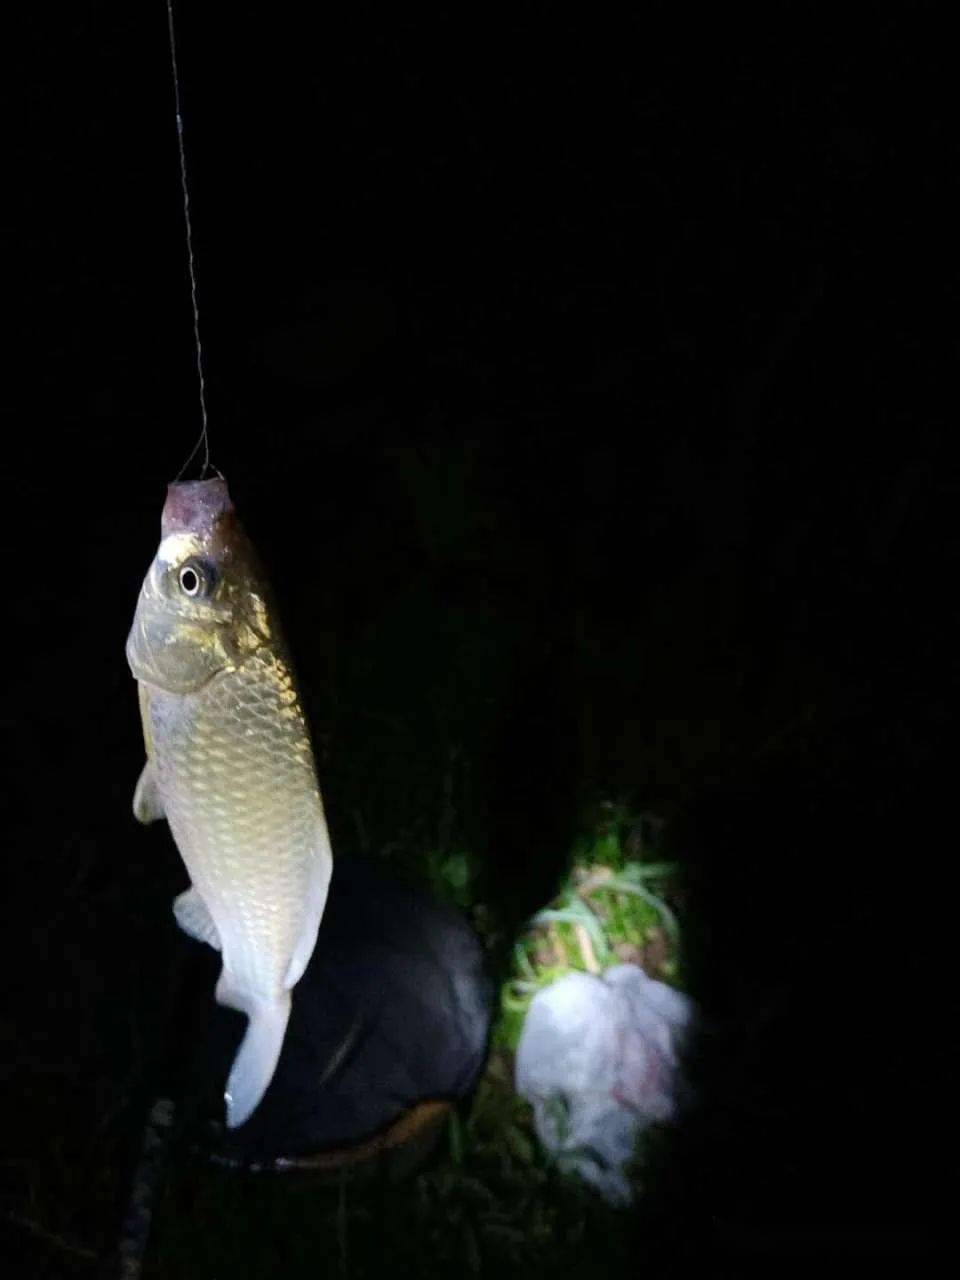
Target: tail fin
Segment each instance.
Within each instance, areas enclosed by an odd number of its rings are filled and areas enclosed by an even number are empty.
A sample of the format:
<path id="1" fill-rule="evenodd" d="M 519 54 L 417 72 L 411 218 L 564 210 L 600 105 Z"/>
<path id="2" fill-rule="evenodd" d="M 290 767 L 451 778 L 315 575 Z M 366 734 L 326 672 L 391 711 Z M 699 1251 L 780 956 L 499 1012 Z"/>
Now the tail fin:
<path id="1" fill-rule="evenodd" d="M 221 976 L 217 991 L 217 1001 L 246 1013 L 249 1020 L 245 1035 L 232 1065 L 225 1092 L 228 1128 L 232 1129 L 244 1124 L 259 1104 L 273 1077 L 281 1051 L 291 1007 L 290 991 L 283 991 L 273 1000 L 244 997 L 242 1003 Z"/>

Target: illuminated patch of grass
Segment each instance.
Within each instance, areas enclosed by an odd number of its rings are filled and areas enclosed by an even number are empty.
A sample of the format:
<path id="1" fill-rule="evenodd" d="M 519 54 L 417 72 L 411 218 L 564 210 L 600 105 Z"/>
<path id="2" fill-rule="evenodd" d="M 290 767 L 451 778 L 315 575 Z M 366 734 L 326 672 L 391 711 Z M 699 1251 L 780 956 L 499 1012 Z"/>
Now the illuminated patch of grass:
<path id="1" fill-rule="evenodd" d="M 514 943 L 511 969 L 500 988 L 500 1006 L 492 1041 L 499 1048 L 515 1051 L 528 1007 L 536 992 L 572 970 L 600 973 L 612 965 L 625 962 L 641 964 L 649 976 L 679 985 L 681 974 L 680 928 L 673 896 L 677 879 L 677 866 L 662 859 L 659 852 L 661 823 L 649 816 L 637 818 L 622 806 L 606 805 L 594 830 L 576 842 L 569 871 L 556 897 L 533 917 L 523 935 Z"/>
<path id="2" fill-rule="evenodd" d="M 653 815 L 637 815 L 623 805 L 603 804 L 574 846 L 568 870 L 554 897 L 536 914 L 513 943 L 501 981 L 491 1037 L 492 1054 L 467 1124 L 458 1131 L 452 1147 L 457 1159 L 425 1178 L 440 1178 L 453 1194 L 457 1179 L 467 1167 L 488 1183 L 494 1171 L 506 1171 L 525 1188 L 517 1203 L 525 1205 L 511 1229 L 522 1234 L 525 1216 L 554 1225 L 561 1185 L 571 1192 L 536 1141 L 530 1108 L 514 1093 L 512 1076 L 514 1056 L 529 1006 L 536 993 L 571 971 L 601 973 L 612 965 L 627 962 L 640 964 L 651 977 L 682 986 L 682 951 L 677 899 L 678 869 L 662 855 L 663 824 Z M 437 892 L 463 906 L 471 906 L 481 935 L 491 944 L 497 932 L 483 904 L 470 904 L 471 877 L 459 878 L 472 864 L 467 855 L 453 863 L 434 860 L 432 881 Z M 643 1169 L 643 1153 L 638 1151 L 633 1182 L 639 1191 Z M 504 1242 L 511 1238 L 509 1229 L 497 1227 L 493 1234 Z M 445 879 L 445 866 L 455 869 L 458 879 L 450 884 Z M 581 1205 L 591 1204 L 591 1194 L 580 1188 Z M 516 1260 L 524 1252 L 516 1239 Z"/>

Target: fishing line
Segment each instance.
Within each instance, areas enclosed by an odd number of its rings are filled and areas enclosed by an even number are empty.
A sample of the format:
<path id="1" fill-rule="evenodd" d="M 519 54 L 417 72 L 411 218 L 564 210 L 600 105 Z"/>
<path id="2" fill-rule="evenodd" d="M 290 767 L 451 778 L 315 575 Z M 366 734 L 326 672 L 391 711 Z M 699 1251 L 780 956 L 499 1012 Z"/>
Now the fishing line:
<path id="1" fill-rule="evenodd" d="M 172 76 L 173 81 L 181 183 L 188 261 L 201 415 L 201 431 L 191 451 L 176 478 L 179 481 L 202 445 L 204 449 L 204 460 L 200 480 L 204 479 L 210 467 L 210 457 L 202 348 L 200 331 L 196 276 L 184 142 L 178 65 L 172 0 L 166 0 Z"/>

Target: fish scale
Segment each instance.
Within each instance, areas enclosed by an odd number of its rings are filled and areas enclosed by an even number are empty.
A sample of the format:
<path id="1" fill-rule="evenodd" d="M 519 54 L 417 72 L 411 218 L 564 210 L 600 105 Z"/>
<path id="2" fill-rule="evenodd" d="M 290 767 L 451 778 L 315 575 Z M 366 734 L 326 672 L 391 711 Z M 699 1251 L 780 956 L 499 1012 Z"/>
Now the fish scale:
<path id="1" fill-rule="evenodd" d="M 309 833 L 318 821 L 318 798 L 311 793 L 312 765 L 304 743 L 306 729 L 297 707 L 283 706 L 274 691 L 281 672 L 272 670 L 268 659 L 257 658 L 254 672 L 244 671 L 219 678 L 214 696 L 196 700 L 168 698 L 173 707 L 159 707 L 153 722 L 158 773 L 171 827 L 191 877 L 210 910 L 224 944 L 224 957 L 234 976 L 265 995 L 281 984 L 289 962 L 291 938 L 278 932 L 275 922 L 285 899 L 304 896 L 309 868 Z M 264 701 L 272 713 L 285 716 L 282 732 L 264 715 Z M 303 849 L 301 858 L 276 859 L 277 849 Z M 245 928 L 234 926 L 231 911 L 239 905 Z M 179 731 L 162 735 L 156 729 L 164 719 Z"/>

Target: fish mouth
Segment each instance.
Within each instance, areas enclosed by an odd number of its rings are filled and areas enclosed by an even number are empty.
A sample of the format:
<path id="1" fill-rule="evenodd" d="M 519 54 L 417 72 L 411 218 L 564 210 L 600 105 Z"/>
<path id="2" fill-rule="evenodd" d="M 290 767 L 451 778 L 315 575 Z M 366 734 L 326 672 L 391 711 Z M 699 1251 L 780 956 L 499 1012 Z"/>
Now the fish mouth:
<path id="1" fill-rule="evenodd" d="M 169 485 L 161 519 L 162 529 L 165 535 L 176 532 L 202 533 L 210 531 L 220 518 L 233 514 L 234 509 L 225 480 L 221 477 L 206 480 L 174 482 Z"/>

